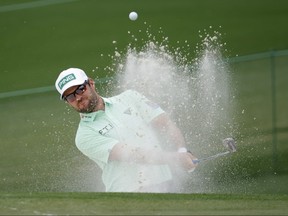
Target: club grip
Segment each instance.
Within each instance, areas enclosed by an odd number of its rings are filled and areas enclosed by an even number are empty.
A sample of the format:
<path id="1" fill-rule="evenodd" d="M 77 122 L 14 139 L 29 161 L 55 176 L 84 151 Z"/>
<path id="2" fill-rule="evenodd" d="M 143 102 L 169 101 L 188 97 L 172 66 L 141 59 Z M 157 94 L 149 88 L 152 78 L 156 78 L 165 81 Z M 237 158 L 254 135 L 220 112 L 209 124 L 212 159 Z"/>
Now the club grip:
<path id="1" fill-rule="evenodd" d="M 195 164 L 196 164 L 200 162 L 200 160 L 199 159 L 195 159 L 191 161 Z"/>

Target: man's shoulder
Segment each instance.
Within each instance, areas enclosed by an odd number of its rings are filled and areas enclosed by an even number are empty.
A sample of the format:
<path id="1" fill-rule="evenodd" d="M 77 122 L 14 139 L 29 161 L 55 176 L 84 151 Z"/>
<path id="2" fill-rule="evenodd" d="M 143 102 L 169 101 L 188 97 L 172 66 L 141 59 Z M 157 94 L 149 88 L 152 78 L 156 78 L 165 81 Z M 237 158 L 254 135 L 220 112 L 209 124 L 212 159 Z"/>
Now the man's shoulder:
<path id="1" fill-rule="evenodd" d="M 122 92 L 117 95 L 113 96 L 112 98 L 118 97 L 122 97 L 128 95 L 140 95 L 139 92 L 135 91 L 137 90 L 127 89 L 129 90 L 126 90 Z"/>
<path id="2" fill-rule="evenodd" d="M 109 98 L 107 98 L 113 101 L 121 101 L 138 99 L 142 97 L 142 95 L 138 92 L 134 90 L 128 89 L 130 90 L 125 90 L 125 91 L 119 94 Z"/>

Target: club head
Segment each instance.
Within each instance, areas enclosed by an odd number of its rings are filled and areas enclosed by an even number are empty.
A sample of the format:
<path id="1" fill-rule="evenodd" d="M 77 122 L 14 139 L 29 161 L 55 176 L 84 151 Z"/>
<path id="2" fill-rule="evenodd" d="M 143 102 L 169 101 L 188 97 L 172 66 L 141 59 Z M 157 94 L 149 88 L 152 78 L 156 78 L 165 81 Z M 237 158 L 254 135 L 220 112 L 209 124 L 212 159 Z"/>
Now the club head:
<path id="1" fill-rule="evenodd" d="M 223 141 L 223 145 L 231 152 L 236 152 L 236 143 L 234 139 L 232 138 L 225 138 Z"/>

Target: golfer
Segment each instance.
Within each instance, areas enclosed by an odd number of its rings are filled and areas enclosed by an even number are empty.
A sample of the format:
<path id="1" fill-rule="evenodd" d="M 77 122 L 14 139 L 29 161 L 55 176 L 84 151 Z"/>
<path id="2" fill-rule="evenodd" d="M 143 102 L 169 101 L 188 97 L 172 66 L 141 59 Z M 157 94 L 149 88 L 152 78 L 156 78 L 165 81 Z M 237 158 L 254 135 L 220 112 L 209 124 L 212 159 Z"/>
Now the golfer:
<path id="1" fill-rule="evenodd" d="M 156 104 L 152 102 L 137 92 L 132 90 L 127 90 L 119 95 L 108 98 L 102 97 L 97 93 L 93 79 L 87 77 L 83 70 L 76 68 L 70 68 L 61 72 L 58 77 L 55 84 L 56 88 L 60 94 L 60 98 L 64 100 L 80 114 L 80 121 L 75 140 L 77 148 L 86 156 L 97 163 L 102 170 L 102 179 L 107 192 L 171 192 L 172 183 L 172 177 L 171 166 L 177 166 L 182 169 L 188 171 L 194 170 L 196 166 L 191 159 L 196 159 L 191 153 L 186 151 L 184 139 L 180 131 L 163 110 Z M 165 137 L 174 143 L 173 150 L 170 149 L 159 141 L 159 137 Z"/>

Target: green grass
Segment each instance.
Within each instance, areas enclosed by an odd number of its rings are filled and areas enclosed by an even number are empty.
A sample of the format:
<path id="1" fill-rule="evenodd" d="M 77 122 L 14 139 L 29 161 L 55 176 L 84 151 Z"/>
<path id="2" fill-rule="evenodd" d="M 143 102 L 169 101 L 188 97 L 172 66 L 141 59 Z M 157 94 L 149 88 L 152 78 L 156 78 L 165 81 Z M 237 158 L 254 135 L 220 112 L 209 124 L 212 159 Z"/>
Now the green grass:
<path id="1" fill-rule="evenodd" d="M 57 92 L 52 92 L 0 99 L 0 150 L 0 214 L 143 214 L 167 214 L 226 215 L 241 214 L 278 215 L 287 214 L 288 150 L 287 122 L 288 116 L 287 80 L 288 76 L 287 56 L 275 58 L 277 129 L 277 158 L 273 157 L 272 134 L 271 59 L 266 59 L 248 62 L 231 63 L 231 78 L 236 91 L 232 102 L 235 103 L 233 120 L 235 123 L 233 132 L 237 139 L 238 153 L 230 157 L 201 165 L 197 171 L 190 175 L 185 176 L 185 186 L 181 191 L 194 194 L 121 194 L 85 193 L 104 190 L 100 175 L 99 169 L 77 150 L 73 141 L 80 116 L 60 101 Z M 169 37 L 169 47 L 182 46 L 192 59 L 197 54 L 195 46 L 201 42 L 200 34 L 206 29 L 210 31 L 216 30 L 222 33 L 221 43 L 227 43 L 222 55 L 229 57 L 274 50 L 288 49 L 287 39 L 288 1 L 282 0 L 243 0 L 239 1 L 221 0 L 179 0 L 136 1 L 128 0 L 83 0 L 66 3 L 0 13 L 0 93 L 11 91 L 54 85 L 55 78 L 62 69 L 69 67 L 81 67 L 93 78 L 106 76 L 113 60 L 108 56 L 114 54 L 115 46 L 122 52 L 131 41 L 132 33 L 139 39 L 146 39 L 145 30 L 151 25 L 149 32 L 160 39 L 163 35 Z M 28 0 L 2 0 L 0 7 L 17 3 L 33 2 Z M 128 13 L 133 10 L 138 11 L 139 19 L 135 22 L 128 20 Z M 186 39 L 191 48 L 185 46 Z M 158 33 L 161 26 L 163 33 Z M 141 46 L 140 42 L 134 45 Z"/>
<path id="2" fill-rule="evenodd" d="M 1 214 L 50 215 L 286 215 L 288 210 L 288 199 L 287 195 L 233 195 L 221 194 L 217 195 L 197 194 L 146 194 L 104 193 L 34 193 L 32 194 L 4 194 L 0 196 Z"/>
<path id="3" fill-rule="evenodd" d="M 62 103 L 55 92 L 3 99 L 0 104 L 1 114 L 1 145 L 2 151 L 0 152 L 1 172 L 0 187 L 2 192 L 11 192 L 70 191 L 103 191 L 99 170 L 94 164 L 80 153 L 73 142 L 79 119 L 78 114 Z M 271 134 L 261 134 L 261 131 L 266 131 L 270 121 L 262 125 L 257 119 L 262 119 L 265 115 L 269 115 L 269 108 L 267 113 L 263 112 L 255 121 L 253 116 L 260 112 L 246 110 L 245 114 L 236 115 L 239 119 L 240 129 L 237 133 L 244 137 L 238 137 L 238 153 L 228 158 L 220 159 L 213 162 L 201 165 L 193 175 L 186 176 L 187 188 L 182 188 L 183 192 L 187 192 L 240 193 L 270 193 L 288 193 L 287 188 L 287 136 L 281 136 L 278 145 L 279 156 L 278 169 L 282 172 L 274 174 L 272 167 L 272 153 Z M 240 107 L 237 112 L 241 113 L 242 107 Z M 254 97 L 259 97 L 256 93 Z"/>
<path id="4" fill-rule="evenodd" d="M 275 1 L 271 0 L 246 0 L 238 1 L 222 0 L 218 1 L 208 0 L 195 1 L 187 0 L 164 0 L 155 1 L 111 0 L 104 1 L 82 0 L 68 3 L 51 5 L 44 7 L 26 9 L 0 13 L 0 67 L 2 78 L 0 82 L 0 92 L 53 85 L 56 76 L 62 69 L 73 66 L 83 68 L 93 77 L 106 75 L 103 69 L 111 64 L 111 60 L 105 56 L 113 53 L 115 46 L 120 50 L 124 50 L 131 40 L 128 31 L 136 34 L 140 30 L 145 31 L 148 25 L 151 25 L 151 32 L 157 35 L 161 26 L 165 37 L 169 37 L 170 43 L 176 46 L 178 40 L 182 45 L 186 39 L 190 45 L 190 53 L 195 55 L 195 45 L 200 42 L 199 32 L 212 26 L 223 34 L 222 40 L 227 43 L 228 56 L 242 55 L 275 49 L 276 50 L 288 48 L 286 41 L 288 35 L 288 31 L 285 27 L 288 17 L 286 10 L 288 2 L 284 0 Z M 139 14 L 139 19 L 135 22 L 128 20 L 128 13 L 135 9 Z M 9 1 L 4 1 L 0 5 L 7 5 Z M 96 67 L 100 68 L 97 72 L 93 72 Z M 11 0 L 11 4 L 17 2 Z M 117 41 L 116 45 L 111 42 Z M 27 0 L 21 2 L 31 2 Z M 17 76 L 17 81 L 13 81 Z"/>

